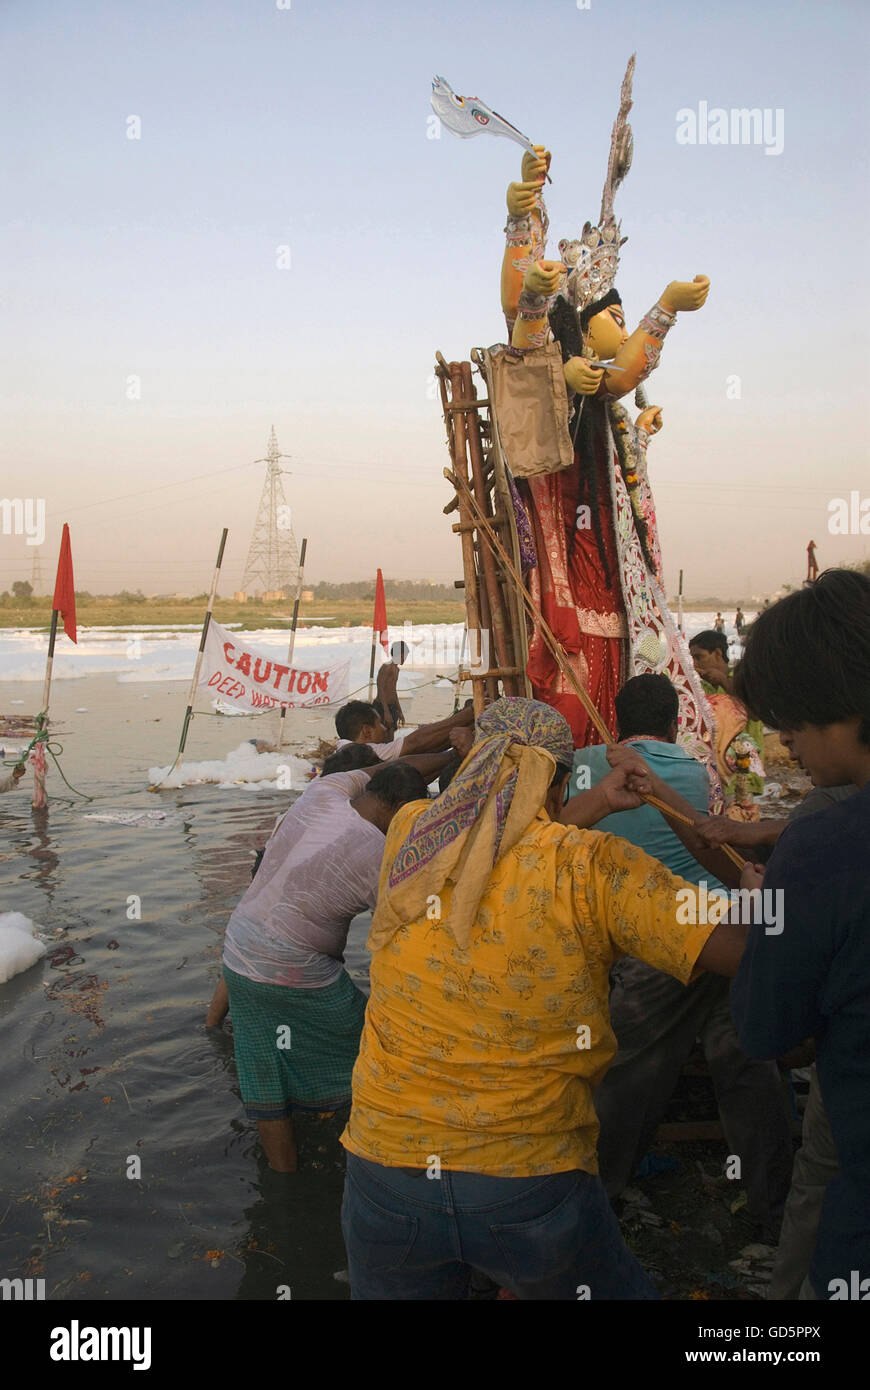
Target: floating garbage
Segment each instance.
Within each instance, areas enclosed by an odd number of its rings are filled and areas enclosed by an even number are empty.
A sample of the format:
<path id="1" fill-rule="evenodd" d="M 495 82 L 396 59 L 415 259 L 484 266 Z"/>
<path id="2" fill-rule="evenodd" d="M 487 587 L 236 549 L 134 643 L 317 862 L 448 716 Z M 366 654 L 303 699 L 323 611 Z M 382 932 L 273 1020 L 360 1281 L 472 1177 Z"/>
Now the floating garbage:
<path id="1" fill-rule="evenodd" d="M 116 810 L 109 810 L 101 812 L 90 812 L 84 813 L 83 818 L 105 823 L 120 824 L 130 826 L 150 826 L 164 822 L 167 818 L 167 813 L 159 810 Z"/>

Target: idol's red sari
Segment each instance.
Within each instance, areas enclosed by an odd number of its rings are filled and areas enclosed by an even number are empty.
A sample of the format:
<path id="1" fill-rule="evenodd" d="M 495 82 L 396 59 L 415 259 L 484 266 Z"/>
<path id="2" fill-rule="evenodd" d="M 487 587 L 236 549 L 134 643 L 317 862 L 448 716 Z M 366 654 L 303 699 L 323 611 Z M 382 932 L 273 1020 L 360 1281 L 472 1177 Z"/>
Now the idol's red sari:
<path id="1" fill-rule="evenodd" d="M 575 673 L 611 731 L 616 731 L 614 699 L 624 677 L 627 629 L 619 576 L 619 565 L 613 533 L 612 505 L 608 496 L 599 497 L 598 513 L 610 580 L 606 579 L 593 524 L 577 526 L 579 469 L 575 455 L 575 466 L 565 471 L 524 480 L 532 504 L 527 508 L 533 529 L 538 564 L 529 574 L 530 592 L 565 651 Z M 536 630 L 530 641 L 528 671 L 535 697 L 558 709 L 570 724 L 576 748 L 599 742 L 601 736 Z"/>

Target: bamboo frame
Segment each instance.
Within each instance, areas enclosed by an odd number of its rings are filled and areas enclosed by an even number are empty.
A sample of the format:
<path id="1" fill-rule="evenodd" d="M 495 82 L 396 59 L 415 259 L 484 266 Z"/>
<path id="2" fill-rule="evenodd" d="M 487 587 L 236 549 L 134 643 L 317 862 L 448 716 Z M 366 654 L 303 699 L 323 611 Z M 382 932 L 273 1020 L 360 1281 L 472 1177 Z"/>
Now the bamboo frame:
<path id="1" fill-rule="evenodd" d="M 564 650 L 526 589 L 521 576 L 500 543 L 465 481 L 445 470 L 445 474 L 458 490 L 461 498 L 465 493 L 471 513 L 484 531 L 510 577 L 529 614 L 563 674 L 572 686 L 592 722 L 607 745 L 615 741 L 594 703 L 571 667 Z M 652 805 L 668 818 L 690 826 L 694 824 L 692 820 L 651 794 L 645 794 L 643 800 Z M 741 871 L 746 861 L 729 844 L 722 844 L 722 851 Z"/>
<path id="2" fill-rule="evenodd" d="M 468 497 L 476 498 L 483 515 L 512 548 L 513 544 L 512 504 L 505 484 L 499 487 L 499 470 L 493 445 L 494 425 L 492 414 L 482 420 L 480 411 L 490 408 L 490 395 L 478 398 L 470 362 L 447 362 L 440 352 L 436 354 L 436 368 L 453 472 L 465 481 L 467 493 L 459 490 L 443 512 L 459 512 L 452 529 L 459 535 L 462 549 L 467 633 L 489 634 L 493 651 L 485 653 L 481 636 L 476 654 L 470 637 L 471 656 L 468 663 L 476 714 L 501 693 L 509 695 L 527 694 L 525 628 L 522 611 L 514 602 L 512 586 L 494 549 L 469 508 Z"/>

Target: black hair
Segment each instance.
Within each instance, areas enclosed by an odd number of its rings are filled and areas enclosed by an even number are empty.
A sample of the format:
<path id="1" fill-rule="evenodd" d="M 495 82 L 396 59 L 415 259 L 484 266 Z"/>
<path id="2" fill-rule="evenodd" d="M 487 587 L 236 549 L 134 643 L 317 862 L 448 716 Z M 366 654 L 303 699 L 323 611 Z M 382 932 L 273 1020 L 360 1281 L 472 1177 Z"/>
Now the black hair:
<path id="1" fill-rule="evenodd" d="M 625 430 L 612 402 L 589 396 L 576 399 L 570 427 L 571 439 L 579 465 L 579 484 L 577 502 L 589 506 L 598 554 L 606 583 L 611 586 L 610 563 L 601 526 L 600 503 L 604 497 L 612 505 L 607 425 L 609 421 L 623 478 L 634 467 L 627 455 Z M 579 314 L 563 296 L 557 296 L 548 315 L 551 329 L 561 351 L 563 362 L 582 354 L 584 337 L 591 319 L 613 305 L 623 306 L 618 291 L 614 288 Z M 638 540 L 647 569 L 655 574 L 646 521 L 632 502 L 632 513 Z M 572 555 L 577 526 L 572 524 L 568 553 Z"/>
<path id="2" fill-rule="evenodd" d="M 599 299 L 587 305 L 579 314 L 579 321 L 581 330 L 585 336 L 591 319 L 616 303 L 622 308 L 622 300 L 615 287 Z"/>
<path id="3" fill-rule="evenodd" d="M 410 801 L 427 798 L 427 782 L 420 772 L 404 763 L 397 761 L 386 764 L 370 777 L 367 790 L 390 808 L 396 809 Z"/>
<path id="4" fill-rule="evenodd" d="M 571 773 L 572 766 L 561 762 L 557 762 L 554 774 L 550 786 L 551 788 L 556 787 L 558 783 Z"/>
<path id="5" fill-rule="evenodd" d="M 410 653 L 410 647 L 403 641 L 397 641 L 392 644 L 390 648 L 390 655 L 393 660 L 400 663 L 404 661 Z M 400 655 L 396 656 L 397 650 Z"/>
<path id="6" fill-rule="evenodd" d="M 856 716 L 860 717 L 859 739 L 870 747 L 870 578 L 858 572 L 844 569 L 828 569 L 813 582 L 790 594 L 759 614 L 747 635 L 743 657 L 735 672 L 735 692 L 752 714 L 774 729 L 798 730 L 808 724 L 820 727 Z"/>
<path id="7" fill-rule="evenodd" d="M 666 674 L 646 673 L 629 679 L 614 698 L 620 739 L 647 734 L 661 738 L 667 738 L 673 724 L 678 721 L 679 707 L 679 697 L 676 689 Z"/>
<path id="8" fill-rule="evenodd" d="M 320 776 L 324 777 L 337 773 L 369 767 L 377 764 L 381 761 L 375 752 L 368 744 L 351 742 L 327 757 L 322 766 Z"/>
<path id="9" fill-rule="evenodd" d="M 720 651 L 727 662 L 728 658 L 728 641 L 724 633 L 709 629 L 701 632 L 689 638 L 689 649 L 696 646 L 707 652 Z"/>
<path id="10" fill-rule="evenodd" d="M 335 716 L 336 732 L 340 738 L 355 740 L 364 726 L 376 724 L 378 717 L 373 705 L 357 700 L 352 700 L 338 710 Z"/>

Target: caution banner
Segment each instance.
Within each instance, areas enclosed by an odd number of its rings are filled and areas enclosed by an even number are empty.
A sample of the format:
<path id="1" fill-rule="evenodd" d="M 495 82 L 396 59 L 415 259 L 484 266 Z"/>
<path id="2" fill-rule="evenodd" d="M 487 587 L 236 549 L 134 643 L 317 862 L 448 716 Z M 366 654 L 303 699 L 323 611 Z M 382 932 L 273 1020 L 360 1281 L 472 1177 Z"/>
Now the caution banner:
<path id="1" fill-rule="evenodd" d="M 244 644 L 239 635 L 230 633 L 212 620 L 209 626 L 198 683 L 199 688 L 206 689 L 243 709 L 254 711 L 273 708 L 305 708 L 346 701 L 349 689 L 350 659 L 329 667 L 289 666 L 264 653 Z"/>

